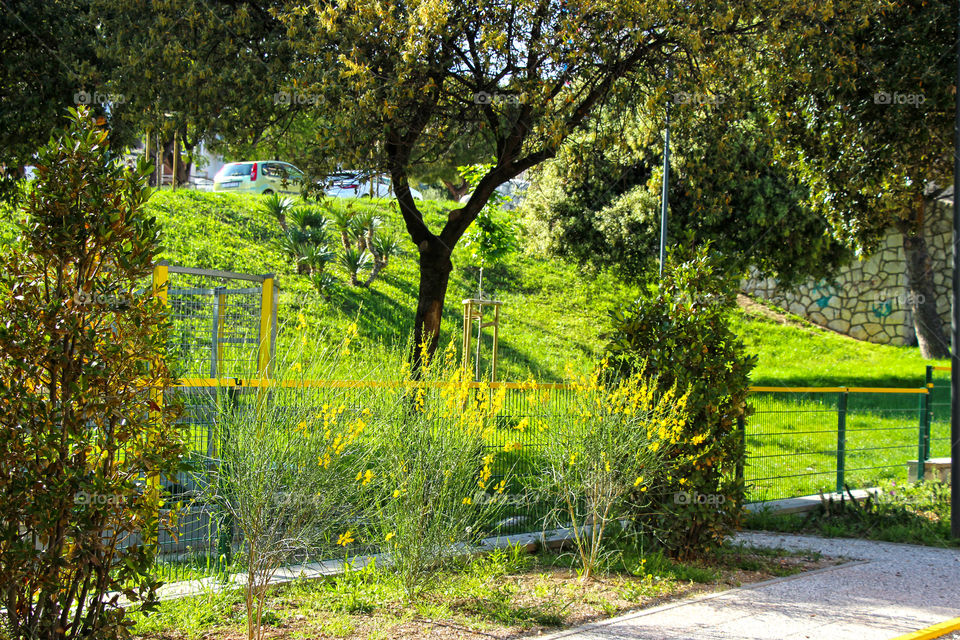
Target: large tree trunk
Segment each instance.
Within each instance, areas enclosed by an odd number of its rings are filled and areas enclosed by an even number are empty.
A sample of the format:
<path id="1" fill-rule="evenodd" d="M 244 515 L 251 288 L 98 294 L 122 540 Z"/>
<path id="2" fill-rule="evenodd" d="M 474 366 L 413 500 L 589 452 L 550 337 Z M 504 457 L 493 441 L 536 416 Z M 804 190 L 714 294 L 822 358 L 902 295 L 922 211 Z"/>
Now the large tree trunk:
<path id="1" fill-rule="evenodd" d="M 417 307 L 414 328 L 414 339 L 411 368 L 414 377 L 418 379 L 422 376 L 422 369 L 425 357 L 429 359 L 436 352 L 439 342 L 443 307 L 452 266 L 450 251 L 437 239 L 425 242 L 427 246 L 420 251 L 420 278 Z"/>
<path id="2" fill-rule="evenodd" d="M 902 239 L 905 256 L 907 287 L 907 302 L 912 314 L 917 339 L 923 358 L 950 358 L 950 344 L 944 332 L 942 321 L 937 310 L 937 298 L 933 278 L 933 271 L 926 241 L 922 235 L 923 225 L 922 203 L 918 218 L 910 228 L 902 229 Z"/>

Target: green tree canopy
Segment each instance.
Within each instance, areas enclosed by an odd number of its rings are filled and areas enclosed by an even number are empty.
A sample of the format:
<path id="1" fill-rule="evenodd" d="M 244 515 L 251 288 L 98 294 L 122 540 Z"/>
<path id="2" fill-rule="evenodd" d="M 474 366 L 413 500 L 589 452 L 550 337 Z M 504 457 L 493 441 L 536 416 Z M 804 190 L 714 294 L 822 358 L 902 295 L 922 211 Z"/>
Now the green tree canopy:
<path id="1" fill-rule="evenodd" d="M 746 54 L 736 40 L 762 27 L 767 15 L 779 13 L 782 4 L 767 1 L 613 2 L 590 0 L 423 2 L 348 0 L 339 3 L 307 2 L 282 15 L 302 64 L 294 70 L 301 87 L 323 96 L 329 121 L 316 131 L 317 143 L 311 164 L 315 167 L 356 164 L 391 174 L 406 229 L 420 253 L 421 276 L 414 342 L 435 351 L 453 251 L 496 187 L 553 156 L 567 137 L 587 124 L 600 108 L 619 94 L 649 91 L 636 81 L 638 70 L 665 69 L 668 56 L 678 60 L 690 74 L 709 75 L 711 67 L 739 65 Z M 409 192 L 408 181 L 422 165 L 442 156 L 454 141 L 481 133 L 493 143 L 494 163 L 463 207 L 451 212 L 442 229 L 430 229 Z"/>
<path id="2" fill-rule="evenodd" d="M 805 204 L 807 190 L 783 168 L 774 165 L 773 139 L 765 117 L 744 87 L 716 92 L 677 83 L 651 111 L 642 106 L 628 122 L 605 117 L 595 131 L 572 137 L 554 160 L 543 165 L 524 205 L 537 239 L 552 253 L 577 259 L 584 264 L 614 268 L 630 278 L 641 278 L 657 264 L 660 231 L 664 114 L 665 102 L 669 101 L 671 112 L 671 168 L 669 184 L 668 244 L 691 248 L 710 242 L 722 268 L 737 276 L 751 266 L 788 284 L 809 276 L 823 277 L 850 256 L 848 251 L 830 237 L 828 221 Z"/>
<path id="3" fill-rule="evenodd" d="M 954 54 L 957 38 L 955 5 L 944 1 L 853 2 L 818 20 L 799 18 L 791 36 L 774 41 L 776 55 L 770 56 L 765 73 L 767 95 L 783 161 L 809 189 L 813 206 L 830 221 L 836 236 L 864 254 L 876 248 L 889 229 L 901 233 L 906 257 L 908 300 L 922 353 L 927 357 L 947 357 L 950 351 L 937 310 L 930 262 L 923 233 L 926 216 L 940 187 L 951 183 L 954 115 Z"/>

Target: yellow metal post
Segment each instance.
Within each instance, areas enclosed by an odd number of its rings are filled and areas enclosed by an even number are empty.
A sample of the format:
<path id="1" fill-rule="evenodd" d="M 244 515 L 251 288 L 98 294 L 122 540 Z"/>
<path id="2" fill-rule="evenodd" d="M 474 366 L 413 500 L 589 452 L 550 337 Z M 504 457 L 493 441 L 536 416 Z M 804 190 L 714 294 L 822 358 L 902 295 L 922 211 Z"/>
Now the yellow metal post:
<path id="1" fill-rule="evenodd" d="M 491 382 L 496 381 L 497 360 L 498 354 L 499 314 L 500 304 L 495 305 L 495 314 L 493 324 L 493 334 L 492 357 Z"/>
<path id="2" fill-rule="evenodd" d="M 154 470 L 147 469 L 147 495 L 148 503 L 153 507 L 153 513 L 144 533 L 144 543 L 148 548 L 155 548 L 158 541 L 159 523 L 160 491 L 159 476 Z M 158 264 L 154 266 L 153 277 L 153 294 L 165 308 L 169 307 L 168 289 L 169 279 L 169 272 L 166 264 Z M 151 391 L 151 398 L 155 408 L 150 411 L 151 424 L 155 426 L 162 420 L 162 409 L 164 401 L 164 389 L 154 387 Z M 148 432 L 146 446 L 148 451 L 152 445 L 151 438 Z"/>
<path id="3" fill-rule="evenodd" d="M 223 377 L 223 356 L 224 354 L 222 334 L 225 326 L 225 320 L 226 294 L 218 294 L 218 319 L 217 317 L 218 326 L 216 350 L 216 367 L 217 377 Z"/>
<path id="4" fill-rule="evenodd" d="M 272 341 L 272 322 L 274 315 L 273 307 L 274 301 L 274 278 L 271 274 L 263 280 L 261 292 L 261 310 L 259 336 L 258 367 L 258 374 L 261 379 L 266 379 L 272 371 L 271 355 Z"/>

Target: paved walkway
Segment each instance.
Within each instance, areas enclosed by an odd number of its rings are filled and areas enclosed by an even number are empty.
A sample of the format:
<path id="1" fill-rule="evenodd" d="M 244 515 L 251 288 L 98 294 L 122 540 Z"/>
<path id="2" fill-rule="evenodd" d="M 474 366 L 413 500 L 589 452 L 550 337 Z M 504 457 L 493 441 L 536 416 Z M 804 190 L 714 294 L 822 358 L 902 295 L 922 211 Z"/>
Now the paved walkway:
<path id="1" fill-rule="evenodd" d="M 647 640 L 777 639 L 886 640 L 960 615 L 960 551 L 890 543 L 749 532 L 738 535 L 737 540 L 749 545 L 821 552 L 825 555 L 852 559 L 851 563 L 669 604 L 548 636 L 553 639 L 588 640 L 600 639 Z"/>

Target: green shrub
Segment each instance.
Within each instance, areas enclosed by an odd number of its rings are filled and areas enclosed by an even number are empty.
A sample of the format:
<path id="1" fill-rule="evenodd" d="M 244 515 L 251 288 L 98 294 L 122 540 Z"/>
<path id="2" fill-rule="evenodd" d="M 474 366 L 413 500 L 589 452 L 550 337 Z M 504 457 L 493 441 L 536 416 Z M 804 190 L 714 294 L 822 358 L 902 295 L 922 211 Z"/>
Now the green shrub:
<path id="1" fill-rule="evenodd" d="M 172 383 L 163 358 L 168 327 L 160 300 L 151 294 L 149 281 L 160 232 L 154 220 L 142 214 L 150 190 L 144 187 L 151 168 L 143 163 L 130 173 L 110 150 L 107 133 L 94 125 L 87 110 L 71 111 L 69 126 L 38 153 L 36 182 L 19 213 L 25 219 L 17 245 L 9 250 L 0 263 L 0 495 L 0 582 L 10 638 L 127 638 L 129 623 L 114 591 L 146 610 L 154 601 L 157 582 L 151 575 L 152 558 L 150 539 L 157 535 L 158 477 L 176 472 L 183 447 L 179 432 L 172 424 L 177 408 L 160 400 L 159 390 Z"/>
<path id="2" fill-rule="evenodd" d="M 213 437 L 217 451 L 205 461 L 195 479 L 201 488 L 201 499 L 223 517 L 223 540 L 241 549 L 237 565 L 246 571 L 244 596 L 248 640 L 263 639 L 265 619 L 273 613 L 265 609 L 269 585 L 280 568 L 307 560 L 331 558 L 338 552 L 337 536 L 363 518 L 356 475 L 367 466 L 360 444 L 369 416 L 355 407 L 348 390 L 299 385 L 302 381 L 329 378 L 338 356 L 349 348 L 350 335 L 329 351 L 318 353 L 312 347 L 322 339 L 302 321 L 295 327 L 301 340 L 273 363 L 274 376 L 286 384 L 237 396 L 230 389 L 219 389 L 213 403 L 215 419 Z"/>
<path id="3" fill-rule="evenodd" d="M 744 458 L 744 443 L 737 424 L 747 416 L 748 376 L 757 359 L 745 353 L 743 345 L 729 327 L 729 315 L 735 306 L 736 283 L 717 270 L 705 247 L 701 249 L 688 261 L 668 264 L 660 284 L 647 290 L 628 309 L 614 312 L 608 347 L 612 364 L 626 375 L 642 368 L 656 377 L 662 389 L 687 389 L 689 418 L 679 442 L 667 450 L 671 470 L 656 490 L 654 507 L 637 511 L 637 523 L 657 537 L 671 555 L 684 558 L 698 555 L 721 543 L 729 531 L 740 524 L 744 487 L 735 470 Z"/>

